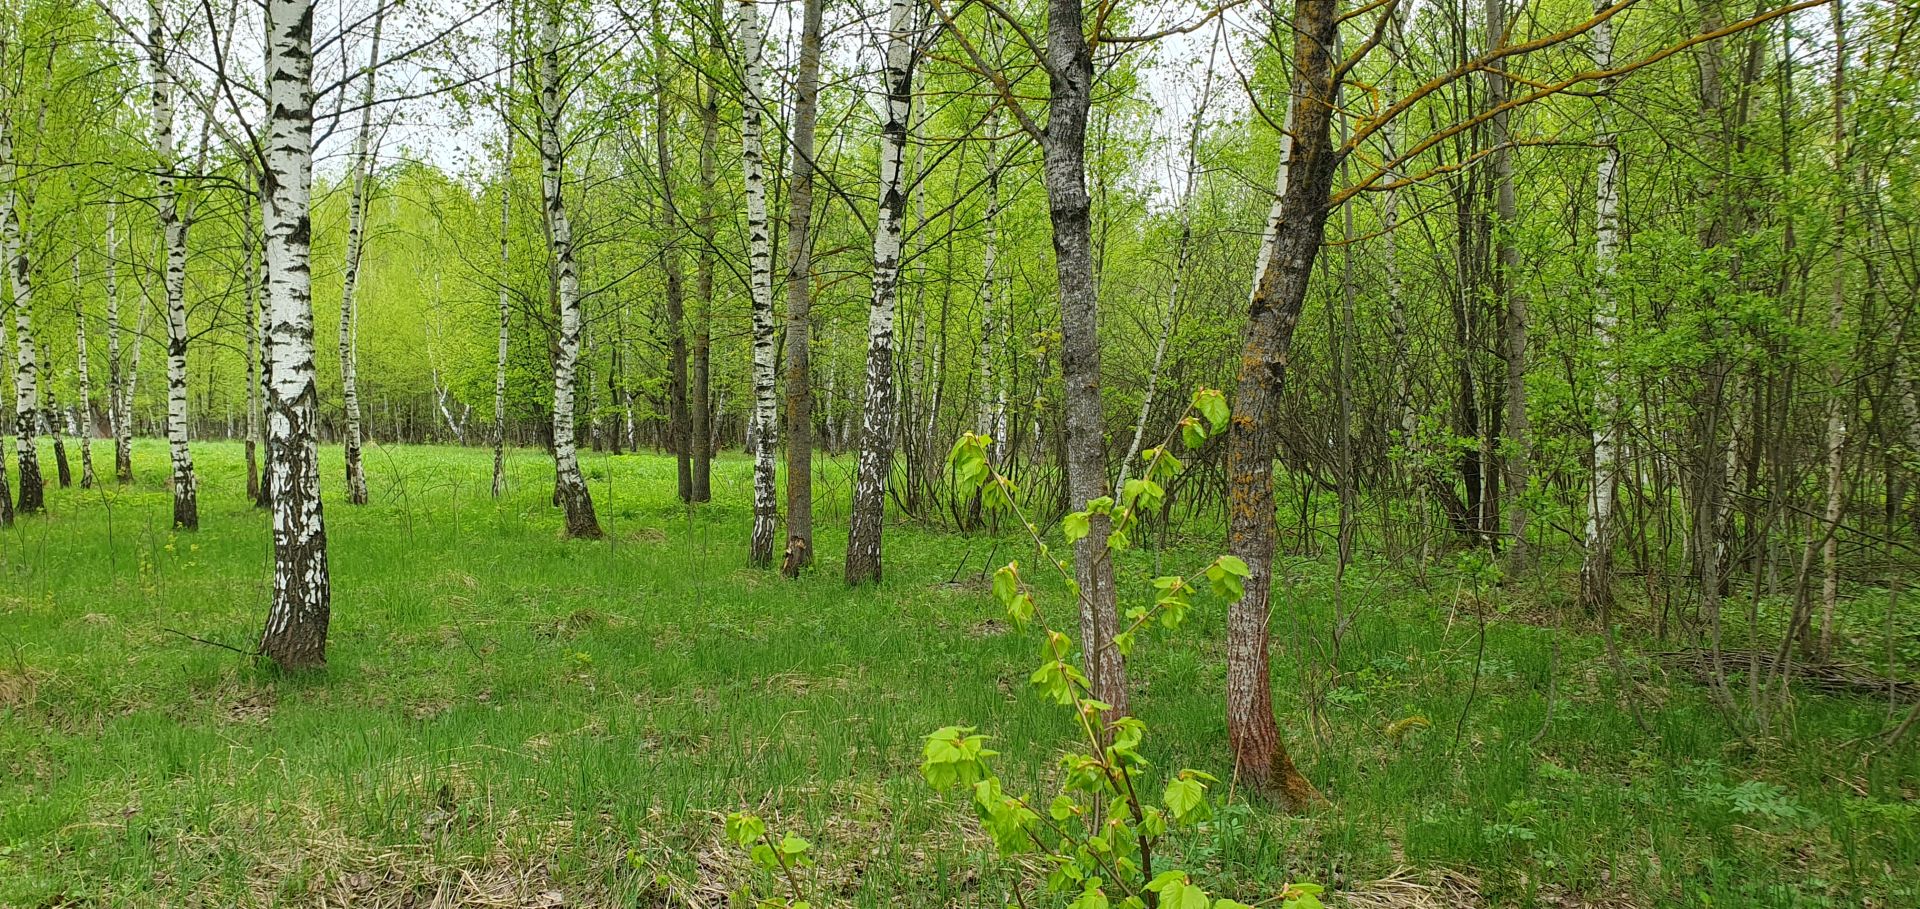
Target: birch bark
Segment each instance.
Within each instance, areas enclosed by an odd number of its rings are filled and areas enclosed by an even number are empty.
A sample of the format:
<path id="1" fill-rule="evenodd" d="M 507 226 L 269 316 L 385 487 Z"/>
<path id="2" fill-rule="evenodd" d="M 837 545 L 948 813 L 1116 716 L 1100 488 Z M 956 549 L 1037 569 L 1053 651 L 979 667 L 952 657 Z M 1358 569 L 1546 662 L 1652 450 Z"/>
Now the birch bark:
<path id="1" fill-rule="evenodd" d="M 343 443 L 349 504 L 362 505 L 369 499 L 362 450 L 362 423 L 357 378 L 357 305 L 356 292 L 364 243 L 365 211 L 370 191 L 372 114 L 376 92 L 382 33 L 387 6 L 384 0 L 376 9 L 373 20 L 368 58 L 360 100 L 360 118 L 353 145 L 348 205 L 348 225 L 338 337 L 343 399 Z"/>
<path id="2" fill-rule="evenodd" d="M 23 515 L 44 510 L 44 481 L 41 474 L 36 445 L 40 407 L 36 345 L 34 341 L 32 279 L 21 209 L 23 201 L 18 190 L 18 172 L 11 126 L 4 114 L 0 114 L 0 182 L 7 187 L 0 202 L 0 236 L 12 283 L 15 324 L 15 367 L 14 371 L 16 448 L 19 479 L 17 512 Z"/>
<path id="3" fill-rule="evenodd" d="M 313 143 L 312 0 L 268 0 L 265 13 L 267 111 L 262 188 L 266 297 L 264 320 L 268 341 L 266 488 L 271 498 L 275 560 L 274 596 L 260 646 L 262 653 L 285 670 L 324 666 L 331 597 L 326 534 L 320 491 L 316 434 L 318 399 L 314 362 L 315 345 L 311 290 L 311 174 Z"/>
<path id="4" fill-rule="evenodd" d="M 176 174 L 177 162 L 174 133 L 175 107 L 172 79 L 168 64 L 163 0 L 149 0 L 148 49 L 152 83 L 151 98 L 153 141 L 157 157 L 156 184 L 156 207 L 164 244 L 165 257 L 162 280 L 166 302 L 168 403 L 167 422 L 175 527 L 198 530 L 197 481 L 189 445 L 189 399 L 187 385 L 187 328 L 185 298 L 187 224 L 179 211 L 180 197 Z"/>
<path id="5" fill-rule="evenodd" d="M 79 399 L 76 404 L 79 415 L 73 428 L 80 448 L 81 472 L 81 489 L 91 489 L 96 481 L 91 451 L 91 443 L 94 433 L 94 408 L 89 366 L 89 352 L 84 309 L 82 303 L 79 257 L 77 251 L 71 260 L 72 280 L 72 296 L 75 326 L 77 391 Z"/>
<path id="6" fill-rule="evenodd" d="M 767 194 L 762 133 L 765 107 L 762 93 L 764 44 L 760 29 L 758 0 L 739 0 L 737 7 L 738 38 L 743 64 L 742 95 L 742 162 L 746 210 L 747 251 L 751 305 L 751 406 L 748 439 L 753 458 L 753 516 L 749 560 L 751 566 L 766 567 L 772 564 L 779 513 L 775 453 L 777 437 L 776 417 L 775 363 L 777 345 L 772 298 L 771 247 L 766 203 Z"/>
<path id="7" fill-rule="evenodd" d="M 553 438 L 557 480 L 556 494 L 566 514 L 566 535 L 570 538 L 599 538 L 602 534 L 578 460 L 574 408 L 582 329 L 582 311 L 570 223 L 564 201 L 564 165 L 561 133 L 563 112 L 559 60 L 562 25 L 558 3 L 550 5 L 545 23 L 541 59 L 539 146 L 542 161 L 547 229 L 556 273 L 560 326 L 554 372 Z"/>
<path id="8" fill-rule="evenodd" d="M 1617 360 L 1614 352 L 1618 312 L 1613 290 L 1619 230 L 1620 154 L 1611 114 L 1613 78 L 1600 82 L 1595 142 L 1602 150 L 1596 173 L 1595 298 L 1592 329 L 1599 373 L 1594 389 L 1592 442 L 1593 456 L 1580 583 L 1580 602 L 1585 610 L 1596 613 L 1612 604 L 1612 570 L 1614 491 L 1617 480 L 1617 450 L 1619 401 Z M 1612 21 L 1601 21 L 1592 31 L 1594 62 L 1599 70 L 1613 68 Z M 1596 13 L 1605 6 L 1604 0 L 1595 0 Z"/>
<path id="9" fill-rule="evenodd" d="M 880 138 L 880 193 L 874 237 L 872 290 L 868 315 L 865 403 L 861 424 L 845 572 L 848 584 L 876 582 L 881 578 L 885 502 L 895 438 L 894 334 L 905 208 L 905 152 L 913 89 L 912 6 L 910 0 L 891 0 L 889 11 Z"/>

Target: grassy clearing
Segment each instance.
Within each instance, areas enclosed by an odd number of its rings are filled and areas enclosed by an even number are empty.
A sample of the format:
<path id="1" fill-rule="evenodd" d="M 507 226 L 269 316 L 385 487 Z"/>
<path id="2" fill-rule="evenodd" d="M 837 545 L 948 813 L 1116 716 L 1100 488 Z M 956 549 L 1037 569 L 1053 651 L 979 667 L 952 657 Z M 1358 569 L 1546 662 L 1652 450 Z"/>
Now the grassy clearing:
<path id="1" fill-rule="evenodd" d="M 719 814 L 750 806 L 818 844 L 818 887 L 831 903 L 864 906 L 1003 906 L 1007 881 L 960 807 L 933 798 L 915 774 L 920 736 L 957 721 L 994 733 L 1014 779 L 1042 788 L 1071 732 L 1063 716 L 1024 689 L 1039 642 L 1008 629 L 973 572 L 1023 553 L 1012 544 L 891 526 L 884 585 L 850 592 L 839 581 L 840 535 L 820 535 L 821 570 L 792 584 L 743 566 L 750 465 L 729 459 L 716 466 L 715 504 L 690 512 L 673 501 L 670 458 L 589 455 L 588 468 L 607 541 L 561 543 L 544 458 L 517 452 L 511 497 L 489 501 L 487 451 L 376 448 L 369 461 L 374 506 L 327 503 L 335 589 L 331 665 L 322 675 L 289 679 L 167 629 L 247 647 L 260 629 L 271 579 L 267 518 L 246 503 L 239 446 L 201 444 L 203 532 L 169 533 L 164 448 L 147 442 L 135 451 L 141 482 L 120 491 L 49 490 L 50 512 L 0 536 L 0 906 L 721 905 L 747 864 L 720 845 Z M 1301 639 L 1327 637 L 1332 573 L 1313 561 L 1289 562 L 1275 625 L 1280 703 L 1304 769 L 1333 803 L 1310 818 L 1280 818 L 1241 792 L 1183 857 L 1214 886 L 1253 900 L 1293 877 L 1328 882 L 1351 905 L 1920 906 L 1920 759 L 1910 750 L 1864 763 L 1851 743 L 1881 728 L 1887 705 L 1861 699 L 1802 697 L 1791 742 L 1742 747 L 1690 683 L 1654 676 L 1647 737 L 1625 709 L 1595 637 L 1560 633 L 1553 720 L 1541 734 L 1554 631 L 1508 620 L 1474 621 L 1484 604 L 1441 579 L 1430 594 L 1377 565 L 1350 571 L 1339 677 L 1318 735 L 1300 726 Z M 1134 663 L 1137 702 L 1160 766 L 1225 771 L 1221 603 L 1207 599 L 1172 640 L 1151 640 Z M 1157 555 L 1142 551 L 1122 563 L 1123 592 L 1140 592 Z M 1161 554 L 1170 567 L 1205 561 L 1205 540 Z M 1418 715 L 1432 726 L 1394 735 L 1393 723 Z M 339 475 L 338 449 L 324 453 L 328 481 Z M 844 471 L 829 463 L 822 478 L 844 487 Z"/>

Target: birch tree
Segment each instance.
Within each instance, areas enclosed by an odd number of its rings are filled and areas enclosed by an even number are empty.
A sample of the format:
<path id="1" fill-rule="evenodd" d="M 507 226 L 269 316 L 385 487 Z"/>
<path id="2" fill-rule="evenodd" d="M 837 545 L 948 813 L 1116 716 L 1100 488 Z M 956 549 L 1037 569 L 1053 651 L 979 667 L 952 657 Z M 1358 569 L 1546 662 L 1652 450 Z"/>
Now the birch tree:
<path id="1" fill-rule="evenodd" d="M 119 250 L 119 233 L 116 223 L 119 204 L 117 198 L 108 202 L 106 213 L 106 244 L 105 281 L 108 358 L 108 404 L 110 415 L 110 426 L 114 439 L 116 481 L 122 485 L 133 480 L 131 458 L 131 394 L 122 366 L 121 325 L 117 277 Z"/>
<path id="2" fill-rule="evenodd" d="M 74 429 L 80 449 L 82 489 L 90 489 L 97 482 L 90 448 L 94 433 L 94 411 L 89 366 L 89 349 L 81 288 L 80 258 L 77 250 L 71 260 L 72 282 L 72 300 L 75 325 L 76 375 L 78 398 L 76 403 L 77 413 Z"/>
<path id="3" fill-rule="evenodd" d="M 554 369 L 553 445 L 556 464 L 556 494 L 565 512 L 565 534 L 570 538 L 599 538 L 602 534 L 577 456 L 574 408 L 576 374 L 581 355 L 582 310 L 571 228 L 564 200 L 565 166 L 561 134 L 564 113 L 560 80 L 559 50 L 562 37 L 562 12 L 558 0 L 549 4 L 545 23 L 540 61 L 539 148 L 542 163 L 547 231 L 556 276 L 560 326 Z"/>
<path id="4" fill-rule="evenodd" d="M 878 218 L 874 229 L 872 286 L 868 313 L 865 402 L 860 431 L 845 573 L 849 585 L 879 580 L 881 573 L 885 496 L 890 475 L 895 429 L 893 363 L 897 285 L 903 245 L 903 219 L 906 202 L 904 165 L 913 86 L 912 7 L 910 0 L 892 0 L 889 10 L 880 137 Z"/>
<path id="5" fill-rule="evenodd" d="M 265 256 L 267 356 L 267 487 L 271 501 L 275 562 L 274 595 L 259 650 L 283 669 L 298 670 L 324 666 L 331 598 L 326 532 L 320 492 L 316 431 L 318 400 L 314 363 L 315 343 L 311 291 L 311 175 L 313 144 L 312 38 L 314 14 L 312 0 L 268 0 L 265 7 L 266 103 L 261 194 Z"/>
<path id="6" fill-rule="evenodd" d="M 355 295 L 360 269 L 365 231 L 365 212 L 371 185 L 371 149 L 372 117 L 377 87 L 381 37 L 387 8 L 385 0 L 381 0 L 373 19 L 368 57 L 360 99 L 360 119 L 354 141 L 350 167 L 346 248 L 338 338 L 343 400 L 343 444 L 349 504 L 367 504 L 368 492 L 363 462 L 361 413 L 357 376 L 357 312 Z"/>
<path id="7" fill-rule="evenodd" d="M 1618 317 L 1614 286 L 1619 228 L 1620 176 L 1620 149 L 1612 123 L 1612 90 L 1616 81 L 1610 78 L 1600 83 L 1595 115 L 1595 144 L 1601 151 L 1596 170 L 1595 227 L 1595 301 L 1591 327 L 1599 374 L 1593 391 L 1592 461 L 1580 580 L 1580 603 L 1588 612 L 1599 612 L 1612 605 L 1612 570 L 1614 492 L 1616 483 L 1618 418 L 1620 406 L 1615 334 Z M 1603 21 L 1592 30 L 1594 66 L 1603 71 L 1613 69 L 1612 22 Z M 1606 0 L 1595 0 L 1596 13 L 1603 8 Z"/>
<path id="8" fill-rule="evenodd" d="M 198 530 L 197 482 L 189 444 L 187 350 L 188 338 L 185 299 L 187 224 L 180 214 L 174 129 L 175 105 L 171 70 L 167 64 L 168 47 L 163 1 L 150 0 L 147 48 L 152 84 L 151 103 L 153 142 L 157 160 L 155 204 L 162 234 L 165 257 L 162 278 L 166 305 L 168 400 L 167 431 L 170 457 L 175 526 L 190 530 Z"/>
<path id="9" fill-rule="evenodd" d="M 19 190 L 19 177 L 10 112 L 0 111 L 0 183 L 7 187 L 0 201 L 0 235 L 11 283 L 15 324 L 15 364 L 14 373 L 16 449 L 19 478 L 18 513 L 31 514 L 44 510 L 44 482 L 39 465 L 36 444 L 40 414 L 38 368 L 33 319 L 33 287 L 26 232 L 21 213 L 24 201 Z"/>
<path id="10" fill-rule="evenodd" d="M 738 40 L 742 62 L 742 162 L 746 213 L 747 251 L 751 304 L 752 398 L 748 436 L 753 458 L 753 519 L 748 562 L 757 568 L 772 564 L 778 518 L 775 455 L 775 365 L 777 342 L 775 335 L 763 144 L 764 99 L 762 93 L 764 44 L 760 28 L 757 0 L 739 0 L 737 7 Z"/>

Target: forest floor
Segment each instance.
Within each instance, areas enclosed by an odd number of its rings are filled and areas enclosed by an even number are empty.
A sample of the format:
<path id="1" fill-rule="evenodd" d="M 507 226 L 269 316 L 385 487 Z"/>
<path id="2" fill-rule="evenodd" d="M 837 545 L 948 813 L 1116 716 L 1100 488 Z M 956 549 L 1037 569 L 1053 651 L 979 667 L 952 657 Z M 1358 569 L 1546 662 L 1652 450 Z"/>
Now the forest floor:
<path id="1" fill-rule="evenodd" d="M 749 464 L 726 458 L 716 468 L 714 504 L 690 511 L 674 501 L 672 459 L 650 454 L 585 458 L 606 540 L 562 543 L 544 456 L 515 451 L 511 496 L 489 500 L 487 450 L 370 448 L 371 506 L 326 503 L 335 595 L 329 668 L 290 678 L 184 634 L 247 649 L 261 628 L 272 582 L 267 517 L 247 502 L 238 444 L 197 444 L 203 530 L 170 533 L 164 446 L 142 442 L 133 487 L 49 490 L 49 512 L 0 535 L 0 906 L 721 906 L 750 868 L 721 838 L 722 815 L 750 808 L 815 842 L 817 905 L 1002 907 L 1007 883 L 962 803 L 933 794 L 916 774 L 922 735 L 958 722 L 994 735 L 1009 786 L 1045 790 L 1070 721 L 1025 684 L 1040 642 L 1010 627 L 986 590 L 981 566 L 1031 556 L 1016 544 L 895 524 L 888 528 L 885 583 L 851 592 L 840 582 L 846 465 L 822 467 L 820 569 L 794 582 L 745 567 Z M 1203 831 L 1172 844 L 1209 890 L 1259 902 L 1295 878 L 1328 884 L 1334 906 L 1920 906 L 1920 758 L 1914 748 L 1865 760 L 1890 711 L 1883 699 L 1806 694 L 1780 736 L 1739 739 L 1691 680 L 1658 671 L 1651 642 L 1624 642 L 1640 694 L 1624 693 L 1595 633 L 1558 633 L 1539 617 L 1567 591 L 1535 582 L 1479 596 L 1437 569 L 1424 590 L 1408 573 L 1365 562 L 1347 572 L 1337 677 L 1311 730 L 1300 693 L 1333 615 L 1331 564 L 1291 557 L 1277 567 L 1276 704 L 1301 764 L 1331 804 L 1293 818 L 1238 790 Z M 1156 765 L 1229 774 L 1221 704 L 1223 603 L 1204 596 L 1180 631 L 1143 643 L 1130 671 Z M 1202 565 L 1218 543 L 1198 537 L 1121 561 L 1122 596 L 1139 597 L 1159 558 L 1171 569 Z M 323 455 L 327 491 L 339 490 L 340 451 Z M 1639 728 L 1627 703 L 1639 702 L 1655 736 Z"/>

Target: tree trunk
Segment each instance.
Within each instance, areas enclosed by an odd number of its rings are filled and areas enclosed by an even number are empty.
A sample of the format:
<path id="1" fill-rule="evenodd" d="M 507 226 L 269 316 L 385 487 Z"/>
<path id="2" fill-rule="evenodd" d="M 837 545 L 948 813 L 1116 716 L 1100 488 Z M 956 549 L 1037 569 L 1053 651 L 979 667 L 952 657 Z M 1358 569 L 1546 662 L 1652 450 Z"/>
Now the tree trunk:
<path id="1" fill-rule="evenodd" d="M 348 202 L 348 229 L 338 339 L 343 397 L 343 443 L 349 504 L 367 504 L 368 492 L 363 463 L 361 413 L 357 380 L 357 301 L 355 295 L 364 243 L 365 210 L 370 192 L 372 115 L 380 56 L 380 43 L 387 3 L 382 0 L 374 13 L 368 58 L 361 97 L 360 121 L 353 145 Z"/>
<path id="2" fill-rule="evenodd" d="M 669 414 L 668 441 L 676 457 L 677 495 L 683 503 L 693 501 L 693 469 L 689 404 L 688 351 L 684 285 L 678 244 L 680 215 L 674 194 L 674 174 L 669 139 L 673 124 L 664 74 L 667 70 L 669 56 L 664 46 L 656 47 L 654 82 L 655 141 L 661 191 L 662 232 L 666 237 L 661 250 L 669 351 L 668 378 Z M 629 431 L 632 432 L 632 409 L 628 406 Z M 658 19 L 658 4 L 653 8 Z"/>
<path id="3" fill-rule="evenodd" d="M 790 578 L 812 563 L 813 548 L 812 487 L 813 414 L 811 388 L 811 280 L 810 235 L 823 0 L 804 0 L 796 81 L 791 143 L 793 150 L 788 196 L 786 349 L 785 380 L 787 450 L 787 544 L 781 571 Z"/>
<path id="4" fill-rule="evenodd" d="M 262 501 L 257 442 L 262 422 L 259 418 L 260 388 L 258 380 L 259 334 L 259 311 L 261 303 L 261 253 L 257 230 L 256 209 L 250 207 L 243 214 L 243 254 L 246 258 L 244 269 L 245 291 L 245 308 L 247 407 L 245 430 L 245 449 L 248 498 L 256 503 Z M 250 197 L 257 202 L 257 188 Z"/>
<path id="5" fill-rule="evenodd" d="M 759 25 L 758 0 L 738 0 L 737 11 L 738 38 L 743 61 L 742 106 L 742 162 L 746 213 L 747 251 L 751 305 L 751 372 L 752 400 L 748 439 L 753 458 L 753 515 L 749 562 L 757 568 L 772 564 L 779 515 L 776 467 L 775 361 L 777 353 L 771 283 L 771 245 L 767 215 L 762 132 L 765 113 L 762 93 L 764 44 Z"/>
<path id="6" fill-rule="evenodd" d="M 911 115 L 913 56 L 913 15 L 910 0 L 891 0 L 885 58 L 885 104 L 880 126 L 879 201 L 874 237 L 872 289 L 868 318 L 865 402 L 861 425 L 845 573 L 849 585 L 881 579 L 885 497 L 891 471 L 895 416 L 893 376 L 894 328 L 906 198 L 904 169 L 908 122 Z"/>
<path id="7" fill-rule="evenodd" d="M 1146 428 L 1153 406 L 1166 353 L 1175 327 L 1182 285 L 1190 255 L 1192 213 L 1198 175 L 1197 155 L 1213 78 L 1214 57 L 1211 49 L 1201 91 L 1190 126 L 1182 192 L 1179 204 L 1180 229 L 1176 242 L 1174 269 L 1169 281 L 1165 314 L 1131 440 L 1122 462 L 1112 495 L 1118 502 L 1129 477 L 1133 460 L 1140 453 Z"/>
<path id="8" fill-rule="evenodd" d="M 1828 390 L 1825 406 L 1825 504 L 1823 518 L 1821 611 L 1816 655 L 1823 660 L 1831 657 L 1838 595 L 1839 570 L 1838 557 L 1839 530 L 1844 510 L 1845 488 L 1846 402 L 1849 395 L 1847 357 L 1832 356 L 1828 372 Z M 1829 340 L 1838 343 L 1844 336 L 1846 285 L 1847 178 L 1846 91 L 1846 25 L 1842 0 L 1835 0 L 1831 6 L 1832 23 L 1836 39 L 1833 90 L 1833 158 L 1834 162 L 1833 257 L 1827 332 Z"/>
<path id="9" fill-rule="evenodd" d="M 548 12 L 544 28 L 541 68 L 539 141 L 543 172 L 547 229 L 556 273 L 560 328 L 554 368 L 553 438 L 556 467 L 556 493 L 565 512 L 565 535 L 573 539 L 602 537 L 588 487 L 579 465 L 575 434 L 575 387 L 581 347 L 582 313 L 570 222 L 563 199 L 564 165 L 561 141 L 562 100 L 559 60 L 562 27 L 560 7 L 556 4 Z"/>
<path id="10" fill-rule="evenodd" d="M 275 573 L 273 601 L 259 649 L 284 670 L 323 667 L 330 612 L 330 582 L 315 433 L 318 406 L 314 364 L 315 347 L 310 271 L 312 130 L 311 39 L 313 20 L 312 0 L 270 0 L 266 6 L 267 104 L 262 195 L 267 288 L 265 322 L 272 365 L 267 393 L 267 486 L 272 500 Z"/>
<path id="11" fill-rule="evenodd" d="M 503 131 L 503 152 L 500 195 L 500 272 L 497 303 L 497 323 L 494 402 L 492 496 L 496 501 L 506 494 L 506 471 L 505 464 L 507 391 L 511 310 L 510 283 L 512 278 L 510 233 L 511 225 L 512 140 L 514 132 L 510 124 Z M 506 106 L 503 101 L 503 121 L 507 115 Z M 509 86 L 512 82 L 510 75 L 506 81 Z"/>
<path id="12" fill-rule="evenodd" d="M 1592 467 L 1580 584 L 1580 601 L 1586 612 L 1599 613 L 1612 605 L 1612 569 L 1614 490 L 1617 480 L 1617 450 L 1619 401 L 1617 357 L 1614 350 L 1617 313 L 1613 285 L 1619 228 L 1620 152 L 1612 125 L 1610 92 L 1615 80 L 1603 80 L 1596 112 L 1596 144 L 1602 149 L 1596 175 L 1595 300 L 1592 329 L 1599 376 L 1593 392 Z M 1604 20 L 1591 30 L 1595 66 L 1604 71 L 1612 67 L 1612 23 Z M 1603 8 L 1604 0 L 1596 0 L 1596 12 Z"/>
<path id="13" fill-rule="evenodd" d="M 1492 282 L 1495 300 L 1505 306 L 1505 359 L 1506 503 L 1509 569 L 1522 569 L 1530 562 L 1527 534 L 1529 514 L 1527 497 L 1531 478 L 1530 440 L 1525 379 L 1528 351 L 1528 309 L 1525 297 L 1513 287 L 1519 274 L 1518 251 L 1514 237 L 1518 228 L 1509 113 L 1500 109 L 1508 100 L 1508 79 L 1498 67 L 1486 71 L 1493 145 L 1489 163 L 1495 185 L 1494 224 L 1495 261 Z M 1506 0 L 1485 0 L 1489 51 L 1508 44 Z"/>
<path id="14" fill-rule="evenodd" d="M 179 212 L 179 194 L 175 172 L 177 166 L 174 139 L 174 92 L 165 58 L 167 49 L 163 42 L 166 34 L 161 0 L 150 0 L 148 50 L 152 81 L 153 140 L 158 160 L 156 175 L 156 207 L 165 249 L 163 284 L 166 299 L 168 403 L 167 432 L 170 454 L 174 526 L 189 530 L 198 530 L 197 482 L 189 444 L 187 349 L 188 339 L 185 303 L 187 224 Z"/>
<path id="15" fill-rule="evenodd" d="M 1049 83 L 1049 119 L 1043 135 L 1043 178 L 1048 198 L 1061 312 L 1061 363 L 1066 424 L 1062 446 L 1066 461 L 1068 507 L 1078 510 L 1109 492 L 1107 469 L 1097 324 L 1098 304 L 1091 235 L 1091 205 L 1086 182 L 1086 132 L 1094 80 L 1091 52 L 1085 36 L 1082 5 L 1076 0 L 1050 0 L 1044 63 Z M 1129 712 L 1125 662 L 1112 641 L 1117 631 L 1116 594 L 1107 545 L 1111 524 L 1106 515 L 1093 514 L 1088 535 L 1076 544 L 1076 576 L 1080 589 L 1080 620 L 1085 669 L 1095 698 L 1112 706 L 1115 717 Z"/>
<path id="16" fill-rule="evenodd" d="M 108 354 L 108 405 L 110 413 L 110 426 L 114 437 L 116 482 L 123 484 L 132 482 L 131 449 L 131 390 L 122 370 L 121 327 L 117 280 L 118 234 L 116 225 L 118 204 L 117 199 L 109 201 L 107 209 L 106 268 L 105 278 Z"/>
<path id="17" fill-rule="evenodd" d="M 20 209 L 23 201 L 17 188 L 18 176 L 11 125 L 0 114 L 0 182 L 6 186 L 0 223 L 13 290 L 16 354 L 14 379 L 16 446 L 19 476 L 18 513 L 29 514 L 44 510 L 44 484 L 38 461 L 36 443 L 40 413 L 36 351 L 33 332 L 31 272 Z"/>
<path id="18" fill-rule="evenodd" d="M 714 306 L 713 285 L 716 226 L 715 197 L 717 192 L 716 153 L 719 115 L 717 90 L 709 84 L 702 87 L 702 102 L 700 106 L 701 136 L 698 165 L 700 185 L 699 212 L 697 222 L 700 243 L 696 259 L 695 296 L 697 307 L 692 326 L 689 400 L 690 405 L 692 464 L 692 502 L 703 503 L 711 500 L 711 465 L 714 434 L 710 377 L 711 320 Z"/>
<path id="19" fill-rule="evenodd" d="M 1297 810 L 1320 798 L 1310 783 L 1299 774 L 1281 740 L 1272 707 L 1268 629 L 1275 534 L 1273 483 L 1277 412 L 1291 344 L 1305 301 L 1329 206 L 1331 179 L 1336 159 L 1330 141 L 1331 118 L 1337 105 L 1332 53 L 1337 27 L 1337 4 L 1332 0 L 1296 0 L 1293 10 L 1294 56 L 1288 135 L 1277 186 L 1283 186 L 1280 211 L 1252 299 L 1228 444 L 1228 475 L 1230 483 L 1229 549 L 1252 570 L 1242 597 L 1228 608 L 1227 730 L 1238 773 L 1254 785 L 1274 791 L 1289 808 Z"/>
<path id="20" fill-rule="evenodd" d="M 81 472 L 81 489 L 90 489 L 95 485 L 96 478 L 91 452 L 91 443 L 94 433 L 95 420 L 89 365 L 89 348 L 86 331 L 84 309 L 82 303 L 79 257 L 77 251 L 72 259 L 72 294 L 75 324 L 77 390 L 79 399 L 77 403 L 79 416 L 73 428 L 80 448 Z"/>

